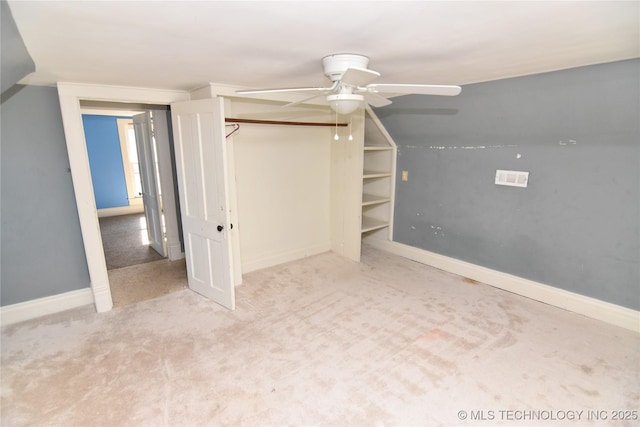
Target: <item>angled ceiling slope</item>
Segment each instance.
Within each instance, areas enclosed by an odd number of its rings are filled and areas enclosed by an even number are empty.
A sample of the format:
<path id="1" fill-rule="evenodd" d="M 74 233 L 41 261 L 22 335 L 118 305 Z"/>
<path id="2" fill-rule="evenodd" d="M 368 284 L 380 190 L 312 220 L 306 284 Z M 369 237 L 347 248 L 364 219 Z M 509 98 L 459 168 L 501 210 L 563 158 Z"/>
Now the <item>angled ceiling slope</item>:
<path id="1" fill-rule="evenodd" d="M 3 0 L 0 3 L 1 33 L 0 41 L 1 43 L 1 93 L 3 94 L 26 76 L 35 71 L 35 64 L 25 46 L 19 32 L 7 3 Z"/>

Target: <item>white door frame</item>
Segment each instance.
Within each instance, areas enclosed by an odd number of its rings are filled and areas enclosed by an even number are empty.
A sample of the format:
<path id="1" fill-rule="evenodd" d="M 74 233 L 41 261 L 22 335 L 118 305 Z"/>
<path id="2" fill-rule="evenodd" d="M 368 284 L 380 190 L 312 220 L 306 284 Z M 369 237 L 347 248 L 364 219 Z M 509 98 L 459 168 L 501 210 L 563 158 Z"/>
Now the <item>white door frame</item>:
<path id="1" fill-rule="evenodd" d="M 80 108 L 80 101 L 95 101 L 128 102 L 145 104 L 168 105 L 174 102 L 189 100 L 189 92 L 140 88 L 70 83 L 60 82 L 57 86 L 72 179 L 92 290 L 96 309 L 99 313 L 111 310 L 113 306 L 94 196 Z"/>

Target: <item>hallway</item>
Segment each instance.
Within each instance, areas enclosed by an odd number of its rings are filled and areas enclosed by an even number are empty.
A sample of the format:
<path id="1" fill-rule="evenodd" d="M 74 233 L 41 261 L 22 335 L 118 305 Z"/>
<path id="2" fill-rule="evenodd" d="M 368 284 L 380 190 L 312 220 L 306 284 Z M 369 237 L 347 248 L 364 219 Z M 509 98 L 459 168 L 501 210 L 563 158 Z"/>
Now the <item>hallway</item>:
<path id="1" fill-rule="evenodd" d="M 185 260 L 171 261 L 163 257 L 149 246 L 147 235 L 147 226 L 144 213 L 100 218 L 100 225 L 111 292 L 114 307 L 120 307 L 155 298 L 176 291 L 188 288 Z"/>
<path id="2" fill-rule="evenodd" d="M 100 218 L 99 220 L 103 246 L 108 270 L 109 270 L 161 260 L 164 258 L 149 246 L 147 234 L 147 225 L 144 213 L 140 213 Z"/>

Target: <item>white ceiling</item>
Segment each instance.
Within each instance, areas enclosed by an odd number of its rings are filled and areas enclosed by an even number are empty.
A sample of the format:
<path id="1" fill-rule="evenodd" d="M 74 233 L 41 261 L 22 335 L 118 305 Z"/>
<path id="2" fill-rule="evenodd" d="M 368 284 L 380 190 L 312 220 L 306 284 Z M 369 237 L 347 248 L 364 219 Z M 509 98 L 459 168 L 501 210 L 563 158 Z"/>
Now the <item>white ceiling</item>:
<path id="1" fill-rule="evenodd" d="M 36 71 L 21 83 L 44 84 L 67 81 L 187 90 L 203 86 L 208 82 L 250 88 L 322 85 L 326 83 L 320 61 L 323 56 L 334 53 L 360 53 L 371 57 L 369 68 L 383 73 L 376 83 L 464 84 L 640 57 L 640 1 L 577 2 L 553 1 L 522 2 L 394 1 L 249 2 L 243 1 L 46 1 L 42 2 L 9 0 L 9 5 L 28 50 L 36 64 Z"/>

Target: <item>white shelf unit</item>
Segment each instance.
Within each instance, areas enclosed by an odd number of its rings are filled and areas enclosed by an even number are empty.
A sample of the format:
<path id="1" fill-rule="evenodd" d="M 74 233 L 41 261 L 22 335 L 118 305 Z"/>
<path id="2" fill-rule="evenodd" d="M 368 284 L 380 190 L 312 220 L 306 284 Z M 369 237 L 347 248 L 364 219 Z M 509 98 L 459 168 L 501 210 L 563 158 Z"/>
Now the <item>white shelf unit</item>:
<path id="1" fill-rule="evenodd" d="M 395 187 L 396 148 L 395 144 L 371 109 L 367 107 L 365 115 L 363 158 L 362 191 L 361 211 L 362 215 L 361 233 L 363 237 L 381 238 L 390 240 L 392 238 L 393 206 Z"/>

